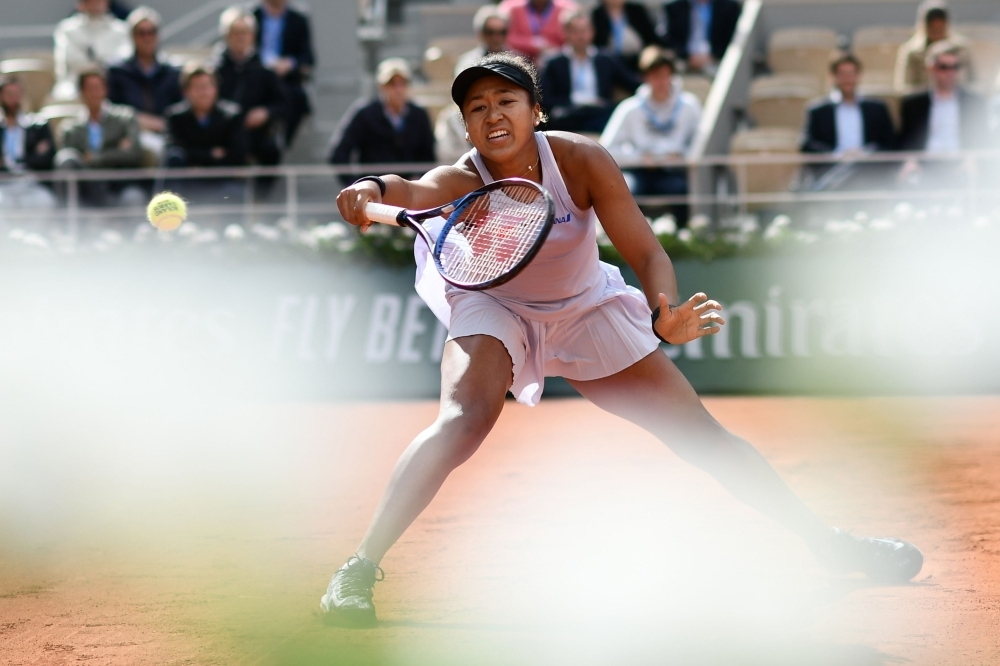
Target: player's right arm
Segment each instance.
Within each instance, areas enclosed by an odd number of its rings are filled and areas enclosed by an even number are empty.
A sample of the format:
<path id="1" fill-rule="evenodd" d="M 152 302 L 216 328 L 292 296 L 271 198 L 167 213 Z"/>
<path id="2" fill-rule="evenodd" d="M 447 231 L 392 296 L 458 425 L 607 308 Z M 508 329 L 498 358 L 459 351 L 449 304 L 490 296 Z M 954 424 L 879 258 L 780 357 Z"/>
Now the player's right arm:
<path id="1" fill-rule="evenodd" d="M 411 181 L 395 175 L 380 176 L 386 186 L 386 193 L 382 195 L 378 183 L 369 180 L 356 183 L 342 190 L 338 196 L 337 203 L 341 214 L 348 223 L 367 229 L 371 224 L 364 212 L 365 205 L 370 202 L 382 203 L 412 210 L 428 209 L 446 204 L 484 185 L 472 165 L 461 162 L 457 165 L 436 167 L 417 180 Z"/>

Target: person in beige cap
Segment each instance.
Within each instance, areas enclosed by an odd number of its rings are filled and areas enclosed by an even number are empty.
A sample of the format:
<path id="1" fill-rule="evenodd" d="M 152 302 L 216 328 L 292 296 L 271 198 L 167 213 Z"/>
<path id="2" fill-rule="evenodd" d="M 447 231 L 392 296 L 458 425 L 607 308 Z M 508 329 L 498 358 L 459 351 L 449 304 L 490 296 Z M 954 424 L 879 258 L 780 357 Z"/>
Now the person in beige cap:
<path id="1" fill-rule="evenodd" d="M 407 62 L 401 58 L 387 58 L 378 65 L 376 75 L 379 91 L 377 100 L 359 100 L 345 114 L 332 139 L 328 161 L 332 164 L 373 163 L 435 163 L 433 128 L 427 111 L 409 100 L 412 72 Z M 355 179 L 350 176 L 342 176 L 342 181 L 347 185 Z"/>

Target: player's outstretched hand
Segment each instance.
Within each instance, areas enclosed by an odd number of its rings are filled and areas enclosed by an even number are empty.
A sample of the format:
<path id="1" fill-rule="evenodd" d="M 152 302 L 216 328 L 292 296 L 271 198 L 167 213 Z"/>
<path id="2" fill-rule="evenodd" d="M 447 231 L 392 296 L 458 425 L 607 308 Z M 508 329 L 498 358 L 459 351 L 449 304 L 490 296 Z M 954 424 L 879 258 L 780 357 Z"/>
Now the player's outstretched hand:
<path id="1" fill-rule="evenodd" d="M 362 232 L 373 224 L 364 213 L 365 205 L 370 202 L 377 203 L 382 203 L 381 191 L 377 183 L 370 181 L 363 181 L 354 184 L 342 190 L 337 197 L 338 208 L 345 221 L 353 225 L 361 227 Z"/>
<path id="2" fill-rule="evenodd" d="M 722 307 L 718 302 L 711 300 L 703 293 L 696 293 L 687 302 L 671 308 L 667 298 L 662 292 L 659 296 L 660 315 L 654 325 L 657 333 L 671 344 L 683 344 L 698 338 L 717 333 L 726 322 L 718 312 Z"/>

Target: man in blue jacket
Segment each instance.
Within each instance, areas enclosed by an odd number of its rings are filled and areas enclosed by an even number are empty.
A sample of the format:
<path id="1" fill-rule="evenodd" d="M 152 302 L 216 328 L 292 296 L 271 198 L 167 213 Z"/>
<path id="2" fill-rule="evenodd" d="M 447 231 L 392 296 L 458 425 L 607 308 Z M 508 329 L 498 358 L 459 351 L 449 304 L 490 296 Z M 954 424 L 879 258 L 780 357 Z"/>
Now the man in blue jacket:
<path id="1" fill-rule="evenodd" d="M 253 12 L 258 25 L 256 46 L 264 65 L 276 73 L 285 88 L 286 96 L 289 102 L 286 118 L 285 135 L 285 146 L 291 146 L 297 130 L 305 116 L 311 113 L 310 101 L 304 86 L 309 79 L 315 66 L 315 57 L 313 52 L 310 22 L 307 15 L 288 6 L 287 0 L 264 0 Z"/>

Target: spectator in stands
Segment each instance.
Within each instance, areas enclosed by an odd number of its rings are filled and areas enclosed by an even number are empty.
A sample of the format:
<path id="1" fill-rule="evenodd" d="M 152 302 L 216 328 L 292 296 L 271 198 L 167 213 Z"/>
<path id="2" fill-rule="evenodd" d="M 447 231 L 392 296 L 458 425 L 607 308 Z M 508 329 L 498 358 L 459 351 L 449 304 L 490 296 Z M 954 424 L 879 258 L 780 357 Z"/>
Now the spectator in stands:
<path id="1" fill-rule="evenodd" d="M 59 22 L 54 33 L 54 62 L 56 81 L 52 96 L 59 100 L 67 100 L 76 98 L 78 91 L 76 87 L 81 72 L 106 66 L 126 53 L 129 46 L 128 28 L 126 24 L 109 13 L 108 0 L 78 0 L 77 13 Z"/>
<path id="2" fill-rule="evenodd" d="M 834 90 L 829 96 L 807 109 L 807 119 L 801 151 L 811 153 L 834 153 L 840 155 L 851 155 L 874 150 L 892 150 L 897 146 L 896 133 L 887 107 L 882 101 L 859 98 L 858 89 L 862 67 L 860 62 L 854 55 L 844 53 L 835 57 L 829 66 Z"/>
<path id="3" fill-rule="evenodd" d="M 907 42 L 900 46 L 897 57 L 894 79 L 894 86 L 898 91 L 913 92 L 928 87 L 929 83 L 925 63 L 928 52 L 932 45 L 938 42 L 947 40 L 958 48 L 963 69 L 962 81 L 972 81 L 971 60 L 967 46 L 967 40 L 950 28 L 948 10 L 941 0 L 927 0 L 920 5 L 915 33 Z"/>
<path id="4" fill-rule="evenodd" d="M 60 169 L 124 169 L 141 167 L 143 158 L 139 135 L 139 126 L 133 109 L 127 106 L 111 104 L 107 99 L 107 86 L 104 74 L 99 70 L 80 72 L 77 84 L 85 108 L 79 117 L 64 124 L 62 128 L 61 148 L 55 156 L 55 166 Z M 83 181 L 80 187 L 81 194 L 85 201 L 94 205 L 104 205 L 109 203 L 109 194 L 120 192 L 126 187 L 137 184 L 124 181 L 116 181 L 110 184 L 98 181 Z M 140 192 L 136 195 L 140 201 L 144 195 Z"/>
<path id="5" fill-rule="evenodd" d="M 500 10 L 508 15 L 508 44 L 510 48 L 531 58 L 540 63 L 543 57 L 558 50 L 566 42 L 560 18 L 563 12 L 578 8 L 572 0 L 503 0 L 500 5 Z"/>
<path id="6" fill-rule="evenodd" d="M 948 152 L 975 148 L 981 146 L 987 124 L 986 102 L 978 95 L 966 90 L 959 85 L 959 76 L 963 67 L 962 48 L 947 41 L 940 41 L 932 46 L 926 58 L 926 67 L 930 84 L 930 90 L 909 95 L 903 99 L 901 110 L 902 127 L 901 134 L 901 145 L 904 150 L 922 150 L 930 152 Z"/>
<path id="7" fill-rule="evenodd" d="M 627 2 L 623 0 L 601 0 L 593 9 L 591 16 L 595 32 L 594 45 L 621 58 L 634 72 L 638 72 L 638 57 L 642 49 L 651 45 L 658 45 L 660 41 L 656 33 L 655 25 L 646 6 L 638 2 Z"/>
<path id="8" fill-rule="evenodd" d="M 640 82 L 619 59 L 598 52 L 593 43 L 594 31 L 589 12 L 582 10 L 572 10 L 563 16 L 563 28 L 568 41 L 562 53 L 546 62 L 541 83 L 543 104 L 549 117 L 548 129 L 578 132 L 600 133 L 604 128 L 614 108 L 612 98 L 615 87 L 632 95 Z"/>
<path id="9" fill-rule="evenodd" d="M 247 160 L 247 140 L 239 107 L 231 102 L 218 99 L 218 89 L 214 70 L 209 66 L 194 62 L 189 64 L 182 70 L 181 83 L 186 100 L 169 108 L 167 114 L 169 141 L 167 152 L 167 165 L 173 167 L 244 166 Z"/>
<path id="10" fill-rule="evenodd" d="M 133 54 L 108 69 L 108 99 L 114 103 L 133 107 L 140 129 L 143 148 L 151 153 L 156 163 L 161 160 L 165 140 L 166 126 L 165 112 L 168 107 L 181 101 L 182 97 L 179 82 L 179 70 L 159 57 L 158 33 L 162 18 L 156 11 L 148 7 L 139 7 L 130 13 L 127 21 L 133 41 Z"/>
<path id="11" fill-rule="evenodd" d="M 254 48 L 257 26 L 254 15 L 240 7 L 232 7 L 223 12 L 220 18 L 220 31 L 225 39 L 226 47 L 215 66 L 219 88 L 219 97 L 233 102 L 240 106 L 246 135 L 249 155 L 260 165 L 277 165 L 280 161 L 282 153 L 278 143 L 284 139 L 280 132 L 287 112 L 287 101 L 284 90 L 275 72 L 265 67 Z"/>
<path id="12" fill-rule="evenodd" d="M 959 86 L 959 78 L 962 67 L 962 48 L 945 40 L 932 44 L 925 61 L 931 88 L 927 91 L 911 94 L 903 99 L 901 110 L 902 123 L 900 144 L 903 150 L 947 153 L 983 147 L 988 133 L 988 109 L 983 98 Z M 922 170 L 929 168 L 935 183 L 945 183 L 957 173 L 968 171 L 972 163 L 967 163 L 958 171 L 948 162 L 928 163 L 922 167 L 916 160 L 909 160 L 900 171 L 900 181 L 916 183 Z"/>
<path id="13" fill-rule="evenodd" d="M 741 5 L 734 0 L 674 0 L 665 5 L 667 24 L 666 45 L 680 58 L 686 60 L 688 70 L 713 74 L 726 51 L 734 33 L 741 11 Z"/>
<path id="14" fill-rule="evenodd" d="M 476 12 L 473 20 L 474 30 L 480 40 L 480 45 L 460 55 L 456 63 L 454 71 L 455 75 L 472 65 L 475 60 L 487 54 L 505 51 L 507 47 L 506 43 L 508 27 L 507 20 L 494 5 L 485 5 Z"/>
<path id="15" fill-rule="evenodd" d="M 19 81 L 13 77 L 0 79 L 0 107 L 2 114 L 0 121 L 0 171 L 15 172 L 30 170 L 48 170 L 52 168 L 55 154 L 55 143 L 47 122 L 43 119 L 22 111 L 22 90 Z"/>
<path id="16" fill-rule="evenodd" d="M 896 149 L 897 135 L 887 107 L 882 101 L 859 98 L 858 89 L 862 66 L 855 56 L 842 52 L 831 59 L 830 70 L 833 87 L 831 94 L 808 108 L 801 150 L 807 153 L 831 153 L 843 159 L 835 164 L 826 163 L 814 165 L 808 171 L 813 177 L 811 188 L 817 190 L 844 188 L 848 182 L 851 189 L 883 186 L 887 175 L 886 164 L 857 164 L 857 158 L 874 151 Z"/>
<path id="17" fill-rule="evenodd" d="M 309 97 L 305 88 L 315 66 L 310 23 L 308 15 L 287 6 L 287 0 L 264 0 L 253 12 L 258 25 L 257 38 L 257 49 L 264 65 L 276 73 L 285 89 L 285 96 L 288 102 L 285 120 L 284 145 L 291 147 L 302 120 L 312 111 Z"/>
<path id="18" fill-rule="evenodd" d="M 347 164 L 356 161 L 360 163 L 415 163 L 435 161 L 434 134 L 427 111 L 408 100 L 412 73 L 406 61 L 400 58 L 387 58 L 377 65 L 376 79 L 379 86 L 379 97 L 373 101 L 359 100 L 344 116 L 332 139 L 328 161 L 332 164 Z M 347 185 L 355 179 L 347 174 L 340 179 Z"/>
<path id="19" fill-rule="evenodd" d="M 656 46 L 643 49 L 639 62 L 645 81 L 634 96 L 622 101 L 614 111 L 600 139 L 601 143 L 623 168 L 627 184 L 634 195 L 648 195 L 661 194 L 678 195 L 687 193 L 687 173 L 684 167 L 657 167 L 658 160 L 686 157 L 691 147 L 701 116 L 700 102 L 693 94 L 683 91 L 681 78 L 675 76 L 677 66 L 673 54 Z M 678 224 L 686 223 L 687 207 L 677 209 Z"/>

